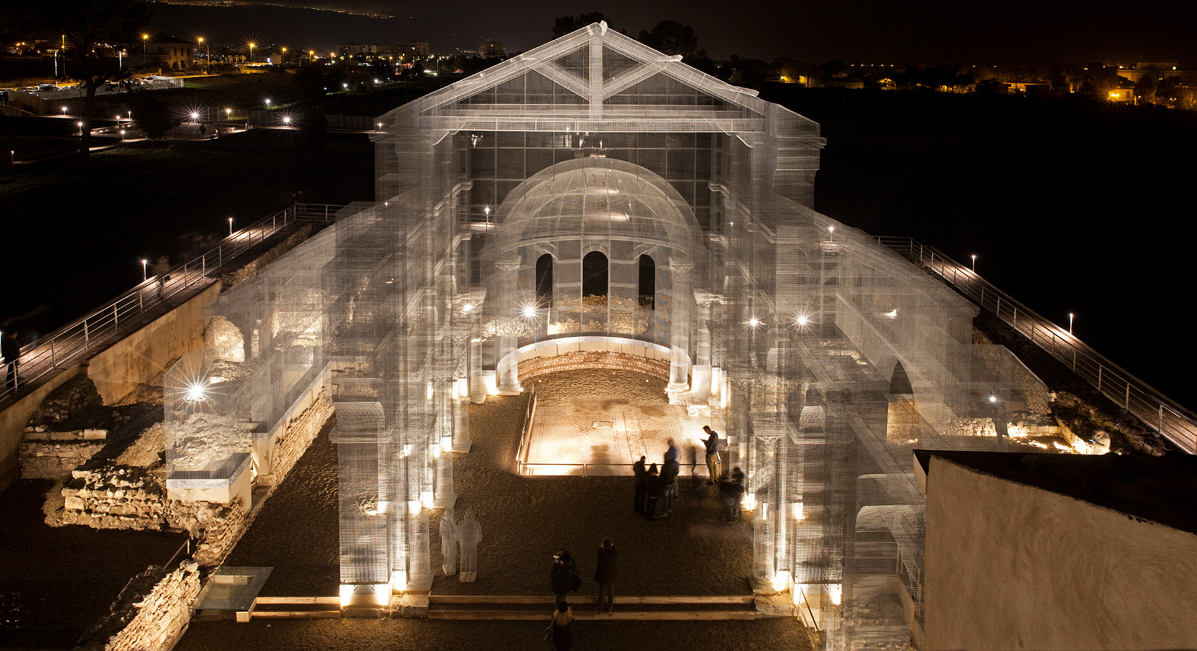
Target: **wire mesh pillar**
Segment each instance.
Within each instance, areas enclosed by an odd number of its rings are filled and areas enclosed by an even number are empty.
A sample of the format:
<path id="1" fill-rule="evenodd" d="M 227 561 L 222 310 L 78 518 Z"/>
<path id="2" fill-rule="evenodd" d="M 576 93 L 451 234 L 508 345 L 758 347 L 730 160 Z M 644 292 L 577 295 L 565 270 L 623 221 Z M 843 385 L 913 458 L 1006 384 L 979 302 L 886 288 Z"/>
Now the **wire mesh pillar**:
<path id="1" fill-rule="evenodd" d="M 690 274 L 692 264 L 674 262 L 669 265 L 671 279 L 672 295 L 670 320 L 671 324 L 670 334 L 671 354 L 670 381 L 666 388 L 667 392 L 671 394 L 671 402 L 674 395 L 690 390 L 689 376 L 690 368 L 689 346 L 690 336 L 690 307 L 693 300 L 693 295 L 690 289 Z"/>
<path id="2" fill-rule="evenodd" d="M 511 334 L 503 334 L 498 337 L 497 367 L 496 367 L 498 390 L 501 394 L 518 394 L 521 390 L 518 375 L 518 360 L 515 353 L 518 345 L 518 336 Z M 521 316 L 516 313 L 519 309 L 517 298 L 518 284 L 518 275 L 521 265 L 520 260 L 516 258 L 497 262 L 496 266 L 501 274 L 500 283 L 501 295 L 496 303 L 499 319 L 516 319 Z"/>
<path id="3" fill-rule="evenodd" d="M 752 422 L 752 444 L 755 448 L 749 475 L 749 482 L 756 506 L 754 513 L 754 553 L 752 582 L 755 589 L 768 588 L 779 589 L 775 582 L 777 568 L 777 537 L 779 530 L 779 522 L 785 515 L 785 509 L 781 501 L 782 497 L 777 478 L 777 444 L 782 435 L 775 422 Z M 767 415 L 762 415 L 762 420 L 767 419 Z"/>

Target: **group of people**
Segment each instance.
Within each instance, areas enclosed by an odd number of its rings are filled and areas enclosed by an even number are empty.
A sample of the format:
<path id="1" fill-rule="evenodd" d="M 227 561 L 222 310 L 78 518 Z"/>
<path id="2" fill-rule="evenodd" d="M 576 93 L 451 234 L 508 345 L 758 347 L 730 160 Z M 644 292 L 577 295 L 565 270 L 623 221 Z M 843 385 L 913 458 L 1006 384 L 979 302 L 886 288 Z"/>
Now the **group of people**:
<path id="1" fill-rule="evenodd" d="M 550 588 L 555 596 L 555 609 L 545 633 L 545 639 L 552 642 L 558 651 L 567 651 L 573 647 L 573 613 L 567 601 L 568 594 L 581 589 L 582 581 L 577 566 L 568 550 L 560 549 L 555 553 L 550 570 Z M 619 578 L 617 562 L 618 553 L 610 538 L 605 538 L 596 553 L 594 580 L 598 586 L 595 613 L 601 613 L 604 609 L 609 613 L 613 613 L 614 595 L 614 584 Z"/>
<path id="2" fill-rule="evenodd" d="M 635 477 L 635 488 L 634 511 L 650 520 L 655 520 L 659 517 L 665 517 L 670 513 L 677 498 L 677 481 L 680 471 L 680 465 L 677 459 L 678 453 L 674 440 L 670 437 L 660 470 L 655 462 L 646 468 L 646 457 L 642 456 L 633 466 Z"/>
<path id="3" fill-rule="evenodd" d="M 642 456 L 633 466 L 635 480 L 634 511 L 651 521 L 668 516 L 679 499 L 677 493 L 677 482 L 680 471 L 677 448 L 674 439 L 670 438 L 660 468 L 655 462 L 646 468 L 646 456 Z M 744 473 L 736 466 L 731 473 L 721 472 L 720 449 L 722 443 L 717 432 L 709 426 L 703 426 L 707 436 L 703 441 L 705 449 L 708 474 L 707 485 L 718 485 L 719 494 L 727 509 L 726 522 L 742 520 L 741 509 L 744 492 Z M 697 460 L 691 459 L 693 465 Z"/>

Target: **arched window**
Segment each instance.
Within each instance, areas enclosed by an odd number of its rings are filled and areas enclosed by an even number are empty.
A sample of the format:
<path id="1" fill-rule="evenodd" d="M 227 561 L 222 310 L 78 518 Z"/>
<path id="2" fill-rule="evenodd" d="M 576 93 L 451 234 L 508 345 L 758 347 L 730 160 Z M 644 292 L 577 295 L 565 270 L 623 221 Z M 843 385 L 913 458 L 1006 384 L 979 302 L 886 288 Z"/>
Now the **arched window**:
<path id="1" fill-rule="evenodd" d="M 583 297 L 602 297 L 602 301 L 590 301 L 589 304 L 605 304 L 608 291 L 608 259 L 602 252 L 592 251 L 583 258 L 582 269 L 582 291 Z"/>
<path id="2" fill-rule="evenodd" d="M 544 254 L 537 259 L 535 271 L 535 293 L 537 306 L 540 308 L 548 308 L 552 306 L 553 288 L 553 259 L 551 254 Z"/>
<path id="3" fill-rule="evenodd" d="M 892 373 L 889 391 L 890 394 L 914 394 L 913 389 L 908 375 L 901 362 L 897 362 Z"/>
<path id="4" fill-rule="evenodd" d="M 640 308 L 654 309 L 655 305 L 655 263 L 651 257 L 646 254 L 642 254 L 639 259 L 639 286 L 638 295 Z"/>

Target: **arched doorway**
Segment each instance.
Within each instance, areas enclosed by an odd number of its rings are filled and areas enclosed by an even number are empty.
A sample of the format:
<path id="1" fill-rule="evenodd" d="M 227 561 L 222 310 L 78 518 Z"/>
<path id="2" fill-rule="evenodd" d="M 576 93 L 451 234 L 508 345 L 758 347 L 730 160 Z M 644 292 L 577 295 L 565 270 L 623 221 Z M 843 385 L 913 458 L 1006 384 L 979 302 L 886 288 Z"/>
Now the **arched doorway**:
<path id="1" fill-rule="evenodd" d="M 647 254 L 642 254 L 639 259 L 638 299 L 639 307 L 651 310 L 655 308 L 656 265 L 651 256 Z"/>
<path id="2" fill-rule="evenodd" d="M 584 256 L 582 263 L 582 332 L 598 333 L 607 331 L 608 318 L 609 269 L 607 256 L 597 251 L 592 251 Z"/>
<path id="3" fill-rule="evenodd" d="M 553 260 L 552 255 L 547 253 L 540 256 L 537 260 L 535 271 L 535 297 L 537 309 L 552 307 L 553 289 Z"/>

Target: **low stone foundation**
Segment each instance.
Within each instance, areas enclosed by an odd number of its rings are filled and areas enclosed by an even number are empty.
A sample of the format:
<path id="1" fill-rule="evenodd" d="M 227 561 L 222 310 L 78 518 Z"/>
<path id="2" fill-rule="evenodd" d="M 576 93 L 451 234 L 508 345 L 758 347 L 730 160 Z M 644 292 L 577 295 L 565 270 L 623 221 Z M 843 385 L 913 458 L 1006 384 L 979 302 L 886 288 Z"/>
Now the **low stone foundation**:
<path id="1" fill-rule="evenodd" d="M 22 479 L 60 479 L 69 476 L 71 472 L 88 461 L 94 454 L 104 447 L 108 430 L 100 429 L 86 429 L 66 432 L 28 432 L 19 446 L 19 456 Z"/>
<path id="2" fill-rule="evenodd" d="M 151 567 L 131 581 L 113 605 L 112 615 L 102 624 L 97 636 L 83 648 L 110 651 L 169 651 L 179 639 L 190 621 L 192 606 L 201 589 L 199 565 L 193 561 L 183 561 L 177 569 L 158 580 L 148 592 L 139 589 L 162 572 L 161 568 Z M 105 638 L 101 636 L 114 629 L 119 631 Z"/>
<path id="3" fill-rule="evenodd" d="M 281 435 L 274 441 L 270 454 L 270 473 L 257 476 L 257 484 L 263 486 L 274 486 L 288 475 L 295 464 L 305 453 L 334 412 L 332 402 L 329 398 L 327 390 L 321 389 L 315 401 L 308 407 L 287 422 Z"/>
<path id="4" fill-rule="evenodd" d="M 95 470 L 72 470 L 72 479 L 61 491 L 64 501 L 64 512 L 60 519 L 63 524 L 77 524 L 104 529 L 158 530 L 163 528 L 169 508 L 163 488 L 158 480 L 143 468 L 128 466 L 108 466 Z"/>
<path id="5" fill-rule="evenodd" d="M 655 359 L 614 352 L 573 352 L 553 357 L 533 357 L 519 361 L 518 374 L 519 382 L 545 374 L 571 370 L 588 369 L 615 370 L 638 372 L 668 381 L 670 376 L 670 361 Z"/>

